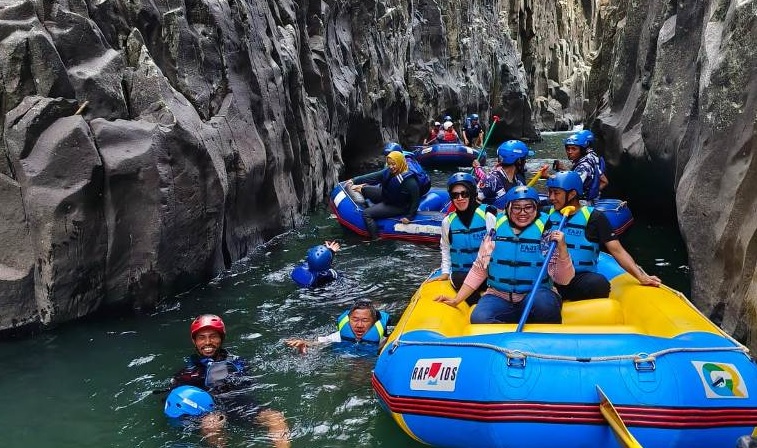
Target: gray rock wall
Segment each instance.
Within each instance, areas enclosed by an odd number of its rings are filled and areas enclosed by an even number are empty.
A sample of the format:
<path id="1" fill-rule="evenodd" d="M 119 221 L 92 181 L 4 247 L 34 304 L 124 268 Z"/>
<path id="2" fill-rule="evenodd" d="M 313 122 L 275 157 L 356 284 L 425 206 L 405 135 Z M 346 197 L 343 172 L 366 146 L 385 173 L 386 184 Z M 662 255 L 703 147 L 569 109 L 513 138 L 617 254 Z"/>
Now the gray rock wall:
<path id="1" fill-rule="evenodd" d="M 756 168 L 757 124 L 757 0 L 724 0 L 669 2 L 611 0 L 601 9 L 600 30 L 604 47 L 594 63 L 590 85 L 591 97 L 600 99 L 593 107 L 593 127 L 600 133 L 600 147 L 604 149 L 610 166 L 611 182 L 623 185 L 635 211 L 644 208 L 659 216 L 677 218 L 688 249 L 693 301 L 719 325 L 757 350 L 757 291 L 754 278 L 757 261 Z"/>
<path id="2" fill-rule="evenodd" d="M 458 118 L 476 111 L 488 120 L 488 106 L 503 118 L 497 138 L 536 137 L 533 115 L 534 94 L 557 99 L 571 114 L 580 109 L 581 88 L 566 89 L 580 64 L 575 57 L 588 43 L 587 25 L 593 6 L 585 12 L 577 1 L 547 3 L 445 0 L 285 0 L 281 1 L 7 0 L 0 2 L 0 235 L 0 330 L 68 321 L 108 306 L 152 307 L 161 297 L 208 278 L 241 258 L 268 235 L 299 223 L 303 215 L 324 200 L 345 165 L 376 154 L 384 140 L 419 143 L 430 120 L 446 112 Z M 578 25 L 581 40 L 568 44 L 571 28 Z"/>

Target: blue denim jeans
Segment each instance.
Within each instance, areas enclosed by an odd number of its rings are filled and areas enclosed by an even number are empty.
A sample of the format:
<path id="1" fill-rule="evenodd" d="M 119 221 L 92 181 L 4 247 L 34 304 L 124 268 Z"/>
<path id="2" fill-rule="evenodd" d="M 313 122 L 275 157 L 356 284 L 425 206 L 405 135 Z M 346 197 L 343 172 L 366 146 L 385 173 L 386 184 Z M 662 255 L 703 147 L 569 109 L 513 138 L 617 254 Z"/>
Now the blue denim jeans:
<path id="1" fill-rule="evenodd" d="M 471 323 L 518 323 L 526 303 L 526 298 L 516 304 L 491 294 L 483 295 L 471 315 Z M 560 297 L 550 289 L 541 287 L 536 290 L 533 300 L 533 303 L 527 323 L 561 323 L 561 309 L 562 303 Z"/>

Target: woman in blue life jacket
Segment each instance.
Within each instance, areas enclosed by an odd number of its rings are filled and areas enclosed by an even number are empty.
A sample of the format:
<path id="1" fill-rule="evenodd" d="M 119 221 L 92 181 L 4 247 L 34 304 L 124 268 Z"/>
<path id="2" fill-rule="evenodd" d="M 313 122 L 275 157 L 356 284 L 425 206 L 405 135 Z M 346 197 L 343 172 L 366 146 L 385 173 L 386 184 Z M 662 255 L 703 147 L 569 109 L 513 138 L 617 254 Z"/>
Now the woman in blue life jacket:
<path id="1" fill-rule="evenodd" d="M 331 263 L 336 252 L 340 250 L 340 245 L 335 241 L 325 241 L 323 245 L 313 246 L 308 250 L 305 263 L 302 263 L 295 267 L 291 274 L 292 279 L 299 287 L 321 287 L 337 279 L 339 275 L 337 271 L 331 268 Z"/>
<path id="2" fill-rule="evenodd" d="M 429 176 L 425 170 L 415 158 L 415 154 L 413 152 L 405 151 L 399 143 L 393 142 L 389 142 L 385 144 L 383 151 L 383 156 L 386 157 L 393 151 L 401 152 L 404 156 L 407 164 L 407 170 L 412 172 L 415 174 L 419 187 L 419 194 L 422 196 L 428 193 L 431 187 L 431 181 Z"/>
<path id="3" fill-rule="evenodd" d="M 441 252 L 441 275 L 433 280 L 449 280 L 455 290 L 459 290 L 463 283 L 476 258 L 481 242 L 486 234 L 495 226 L 497 211 L 495 207 L 490 205 L 479 205 L 476 199 L 476 179 L 470 174 L 460 172 L 452 175 L 447 181 L 448 190 L 455 210 L 444 218 L 441 224 L 440 248 Z M 471 305 L 477 303 L 481 293 L 485 290 L 486 286 L 483 282 L 481 287 L 465 300 Z"/>
<path id="4" fill-rule="evenodd" d="M 347 310 L 340 315 L 337 321 L 337 331 L 326 336 L 322 336 L 313 341 L 297 338 L 286 339 L 285 343 L 290 347 L 296 348 L 302 354 L 307 353 L 307 347 L 337 343 L 364 344 L 375 346 L 377 352 L 386 340 L 389 317 L 388 313 L 377 310 L 370 300 L 358 300 Z"/>
<path id="5" fill-rule="evenodd" d="M 548 215 L 538 211 L 539 194 L 532 187 L 516 186 L 507 193 L 505 199 L 505 212 L 499 215 L 494 229 L 483 240 L 472 268 L 455 297 L 439 296 L 435 300 L 454 307 L 467 298 L 486 280 L 488 288 L 471 314 L 470 323 L 518 323 L 525 307 L 525 297 L 536 287 L 528 323 L 561 323 L 561 300 L 551 287 L 549 278 L 545 275 L 540 284 L 534 285 L 545 259 L 541 249 L 542 230 Z M 550 240 L 557 242 L 557 248 L 548 263 L 549 277 L 558 283 L 568 283 L 573 276 L 573 269 L 563 233 L 556 231 L 549 236 Z"/>
<path id="6" fill-rule="evenodd" d="M 164 412 L 170 418 L 197 417 L 205 441 L 211 445 L 221 447 L 225 445 L 225 438 L 223 432 L 228 416 L 243 420 L 253 421 L 266 427 L 273 444 L 277 448 L 290 447 L 289 430 L 286 420 L 281 412 L 257 406 L 250 395 L 244 391 L 253 389 L 254 381 L 249 371 L 249 364 L 245 359 L 231 354 L 222 347 L 226 334 L 225 324 L 219 316 L 211 314 L 203 314 L 194 319 L 190 326 L 190 335 L 196 352 L 186 359 L 186 366 L 175 374 L 171 383 L 171 392 L 166 400 Z M 211 403 L 202 392 L 206 392 L 213 398 Z M 196 409 L 196 404 L 211 412 Z"/>
<path id="7" fill-rule="evenodd" d="M 346 182 L 346 187 L 358 192 L 374 204 L 362 210 L 363 218 L 370 239 L 378 238 L 378 227 L 374 219 L 402 216 L 399 221 L 406 225 L 415 218 L 420 201 L 420 189 L 417 177 L 413 172 L 408 170 L 408 165 L 402 152 L 392 151 L 387 155 L 386 160 L 387 167 L 380 171 L 356 177 Z"/>

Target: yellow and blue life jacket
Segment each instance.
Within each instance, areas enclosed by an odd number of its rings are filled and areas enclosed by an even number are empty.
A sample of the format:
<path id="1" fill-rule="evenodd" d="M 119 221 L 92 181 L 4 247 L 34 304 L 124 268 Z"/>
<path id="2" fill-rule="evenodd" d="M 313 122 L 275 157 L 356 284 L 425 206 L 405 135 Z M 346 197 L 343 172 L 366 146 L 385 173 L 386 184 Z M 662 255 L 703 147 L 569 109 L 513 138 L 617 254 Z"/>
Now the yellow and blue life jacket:
<path id="1" fill-rule="evenodd" d="M 600 244 L 586 240 L 586 228 L 590 216 L 594 209 L 593 207 L 587 206 L 578 209 L 578 211 L 568 218 L 563 230 L 567 247 L 573 263 L 574 267 L 576 273 L 585 272 L 597 272 L 597 265 L 600 248 Z M 552 208 L 550 211 L 549 220 L 553 228 L 557 228 L 562 218 L 562 214 Z"/>
<path id="2" fill-rule="evenodd" d="M 378 344 L 386 335 L 386 330 L 390 315 L 384 311 L 379 311 L 379 318 L 369 330 L 365 334 L 359 342 L 363 342 L 373 344 Z M 346 310 L 338 317 L 337 325 L 342 341 L 358 342 L 354 333 L 349 323 L 349 314 L 350 310 Z"/>
<path id="3" fill-rule="evenodd" d="M 470 270 L 476 258 L 481 242 L 486 234 L 486 205 L 481 205 L 475 211 L 469 227 L 466 227 L 458 217 L 456 213 L 452 213 L 446 217 L 449 223 L 450 259 L 452 272 L 466 272 Z"/>
<path id="4" fill-rule="evenodd" d="M 544 261 L 544 257 L 541 251 L 541 237 L 547 217 L 546 213 L 541 213 L 534 221 L 519 234 L 515 235 L 512 228 L 509 224 L 507 216 L 503 213 L 497 220 L 494 237 L 495 245 L 488 268 L 488 285 L 500 291 L 504 292 L 525 294 L 530 291 Z M 540 286 L 546 286 L 549 282 L 548 276 L 544 276 Z"/>

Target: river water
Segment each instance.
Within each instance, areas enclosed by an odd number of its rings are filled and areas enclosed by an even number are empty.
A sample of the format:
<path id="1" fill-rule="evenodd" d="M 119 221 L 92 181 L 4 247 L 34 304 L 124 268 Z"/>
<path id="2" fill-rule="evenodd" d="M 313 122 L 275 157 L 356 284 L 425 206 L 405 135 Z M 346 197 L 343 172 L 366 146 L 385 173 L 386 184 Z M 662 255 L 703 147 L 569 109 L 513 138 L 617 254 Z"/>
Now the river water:
<path id="1" fill-rule="evenodd" d="M 257 400 L 285 413 L 291 427 L 294 447 L 424 447 L 408 437 L 379 408 L 370 386 L 371 358 L 352 357 L 325 347 L 302 356 L 285 347 L 282 339 L 293 336 L 311 338 L 333 332 L 336 316 L 358 298 L 370 298 L 398 319 L 412 293 L 427 274 L 439 264 L 438 248 L 389 241 L 365 242 L 341 229 L 325 207 L 311 214 L 306 225 L 277 237 L 210 283 L 167 300 L 151 315 L 92 318 L 18 341 L 0 342 L 0 358 L 5 359 L 0 391 L 5 403 L 0 409 L 1 447 L 202 447 L 197 433 L 170 427 L 162 415 L 161 395 L 152 392 L 163 388 L 191 350 L 188 326 L 193 317 L 202 313 L 217 313 L 225 319 L 228 333 L 226 347 L 250 359 L 258 381 Z M 621 241 L 644 269 L 661 277 L 668 285 L 688 293 L 688 276 L 685 253 L 677 230 L 637 221 Z M 334 265 L 344 278 L 324 288 L 312 290 L 297 289 L 288 276 L 310 246 L 332 238 L 342 242 L 342 249 L 335 258 Z M 251 426 L 231 426 L 229 447 L 268 446 L 262 429 Z M 538 152 L 530 167 L 562 157 L 560 140 L 565 135 L 547 135 L 544 142 L 533 145 Z M 450 172 L 432 172 L 435 184 L 442 186 Z"/>

